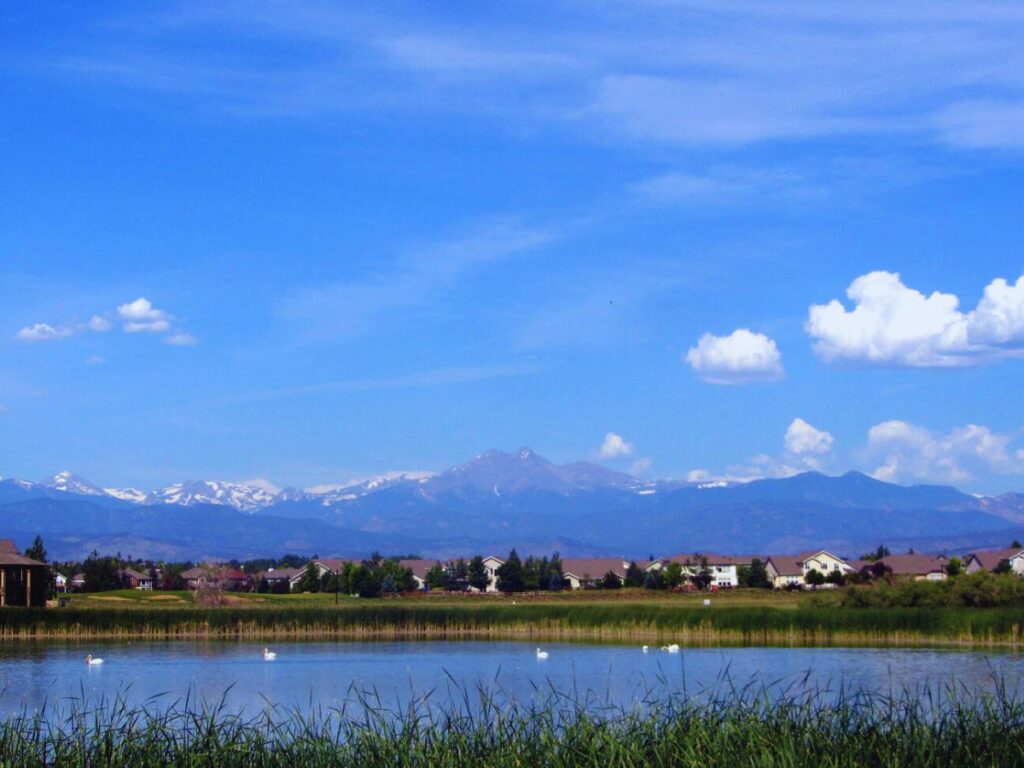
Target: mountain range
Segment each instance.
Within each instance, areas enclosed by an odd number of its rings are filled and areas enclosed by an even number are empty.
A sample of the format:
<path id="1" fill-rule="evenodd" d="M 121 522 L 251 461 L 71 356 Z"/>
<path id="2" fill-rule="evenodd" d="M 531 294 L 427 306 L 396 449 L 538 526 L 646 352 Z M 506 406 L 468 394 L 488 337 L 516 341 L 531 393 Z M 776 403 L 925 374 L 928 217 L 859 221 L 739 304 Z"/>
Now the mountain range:
<path id="1" fill-rule="evenodd" d="M 505 553 L 514 545 L 524 552 L 560 551 L 564 556 L 620 555 L 635 557 L 699 550 L 745 553 L 793 552 L 823 546 L 851 556 L 884 542 L 891 548 L 957 552 L 1006 544 L 1024 536 L 1024 493 L 981 498 L 941 485 L 896 486 L 854 471 L 838 477 L 810 472 L 786 478 L 737 483 L 691 483 L 643 480 L 587 461 L 558 465 L 525 448 L 513 452 L 489 451 L 438 474 L 395 472 L 343 484 L 277 491 L 260 485 L 208 480 L 181 482 L 150 491 L 127 488 L 102 488 L 65 470 L 37 483 L 14 479 L 0 480 L 0 535 L 24 546 L 39 532 L 56 558 L 81 557 L 93 549 L 153 558 L 192 559 L 266 556 L 284 553 L 365 556 L 374 550 L 438 557 L 486 552 Z"/>

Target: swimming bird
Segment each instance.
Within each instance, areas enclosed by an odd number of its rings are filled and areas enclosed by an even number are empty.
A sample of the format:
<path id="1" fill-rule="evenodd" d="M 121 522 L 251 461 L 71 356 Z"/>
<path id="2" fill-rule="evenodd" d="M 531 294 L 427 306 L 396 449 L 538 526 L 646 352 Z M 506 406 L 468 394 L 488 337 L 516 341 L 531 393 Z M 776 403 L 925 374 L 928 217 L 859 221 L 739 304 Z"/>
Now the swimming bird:
<path id="1" fill-rule="evenodd" d="M 267 648 L 264 648 L 262 653 L 264 660 L 270 661 L 276 659 L 276 652 L 269 651 Z"/>
<path id="2" fill-rule="evenodd" d="M 538 647 L 536 650 L 536 657 L 540 660 L 544 660 L 548 659 L 549 655 L 548 651 L 543 651 Z"/>
<path id="3" fill-rule="evenodd" d="M 647 645 L 643 645 L 645 646 L 642 646 L 642 652 L 646 654 L 647 653 L 648 653 L 649 648 Z"/>
<path id="4" fill-rule="evenodd" d="M 663 647 L 662 651 L 663 650 L 671 654 L 679 653 L 681 647 L 677 644 L 673 644 L 668 646 Z"/>
<path id="5" fill-rule="evenodd" d="M 87 665 L 96 665 L 103 664 L 104 660 L 100 658 L 94 658 L 90 653 L 86 658 Z"/>

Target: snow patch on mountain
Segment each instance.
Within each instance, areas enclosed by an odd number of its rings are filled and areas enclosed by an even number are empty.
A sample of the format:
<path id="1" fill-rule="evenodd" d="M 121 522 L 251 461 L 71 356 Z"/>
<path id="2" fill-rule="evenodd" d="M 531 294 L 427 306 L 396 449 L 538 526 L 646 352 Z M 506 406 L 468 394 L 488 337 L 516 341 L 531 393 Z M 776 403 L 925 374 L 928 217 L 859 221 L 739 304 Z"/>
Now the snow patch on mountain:
<path id="1" fill-rule="evenodd" d="M 208 504 L 228 506 L 241 511 L 254 512 L 274 503 L 275 495 L 262 488 L 240 483 L 208 481 L 188 481 L 167 486 L 151 493 L 146 496 L 145 503 L 189 506 Z"/>
<path id="2" fill-rule="evenodd" d="M 101 496 L 105 495 L 104 491 L 86 480 L 75 475 L 69 471 L 64 470 L 40 482 L 39 485 L 53 490 L 81 495 L 96 496 Z"/>

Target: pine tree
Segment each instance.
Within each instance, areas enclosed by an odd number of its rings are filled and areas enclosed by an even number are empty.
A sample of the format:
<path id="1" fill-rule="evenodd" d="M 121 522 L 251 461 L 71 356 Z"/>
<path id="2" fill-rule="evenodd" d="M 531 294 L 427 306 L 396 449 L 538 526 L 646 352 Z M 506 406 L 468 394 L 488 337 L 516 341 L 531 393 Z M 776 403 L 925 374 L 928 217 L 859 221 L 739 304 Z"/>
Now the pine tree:
<path id="1" fill-rule="evenodd" d="M 502 592 L 508 593 L 521 592 L 525 591 L 525 585 L 523 567 L 522 563 L 515 549 L 512 549 L 505 563 L 497 569 L 497 589 Z"/>
<path id="2" fill-rule="evenodd" d="M 476 555 L 471 560 L 468 567 L 468 581 L 470 586 L 482 592 L 486 590 L 490 582 L 482 556 Z"/>

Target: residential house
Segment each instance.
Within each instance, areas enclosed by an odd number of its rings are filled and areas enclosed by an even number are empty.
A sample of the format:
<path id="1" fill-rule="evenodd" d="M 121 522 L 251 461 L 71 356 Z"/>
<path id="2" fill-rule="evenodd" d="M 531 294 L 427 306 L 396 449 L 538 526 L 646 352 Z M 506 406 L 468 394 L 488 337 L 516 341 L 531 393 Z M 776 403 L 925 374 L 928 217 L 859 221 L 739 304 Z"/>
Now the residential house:
<path id="1" fill-rule="evenodd" d="M 120 572 L 122 583 L 127 588 L 145 591 L 152 591 L 154 587 L 153 583 L 153 579 L 150 575 L 130 569 L 122 569 Z"/>
<path id="2" fill-rule="evenodd" d="M 485 590 L 487 592 L 497 592 L 497 582 L 498 578 L 497 573 L 498 569 L 505 564 L 504 560 L 495 556 L 491 555 L 483 558 L 484 568 L 487 574 L 488 584 Z"/>
<path id="3" fill-rule="evenodd" d="M 1007 548 L 1009 549 L 985 550 L 979 550 L 968 555 L 964 564 L 966 573 L 974 573 L 980 570 L 995 570 L 1003 560 L 1008 561 L 1013 572 L 1018 575 L 1024 575 L 1024 548 Z"/>
<path id="4" fill-rule="evenodd" d="M 672 561 L 680 565 L 684 576 L 688 578 L 698 575 L 703 570 L 705 559 L 712 578 L 711 584 L 716 588 L 734 588 L 739 586 L 739 567 L 748 567 L 754 558 L 750 556 L 729 556 L 713 553 L 695 553 L 691 554 L 681 554 L 660 560 L 663 568 Z"/>
<path id="5" fill-rule="evenodd" d="M 257 586 L 261 580 L 266 580 L 269 593 L 290 593 L 297 587 L 305 573 L 306 568 L 301 567 L 297 568 L 273 568 L 255 573 L 254 582 Z"/>
<path id="6" fill-rule="evenodd" d="M 590 558 L 574 559 L 570 558 L 561 560 L 563 577 L 571 589 L 591 588 L 596 586 L 609 573 L 613 573 L 621 584 L 625 582 L 625 574 L 629 564 L 621 558 Z"/>
<path id="7" fill-rule="evenodd" d="M 220 589 L 226 591 L 235 591 L 248 592 L 253 590 L 252 576 L 234 567 L 212 564 L 208 564 L 189 569 L 181 574 L 189 590 L 196 590 L 202 588 Z"/>
<path id="8" fill-rule="evenodd" d="M 67 593 L 69 586 L 69 581 L 67 577 L 60 573 L 54 570 L 53 572 L 54 576 L 54 587 L 56 592 Z"/>
<path id="9" fill-rule="evenodd" d="M 794 586 L 803 586 L 807 584 L 807 576 L 814 570 L 826 578 L 832 573 L 839 573 L 845 576 L 854 572 L 854 568 L 844 560 L 824 550 L 806 552 L 795 555 L 770 555 L 766 561 L 766 569 L 774 587 L 778 589 Z"/>
<path id="10" fill-rule="evenodd" d="M 945 580 L 948 576 L 946 568 L 948 564 L 947 557 L 940 555 L 936 556 L 923 554 L 903 554 L 901 555 L 889 555 L 877 561 L 881 563 L 891 571 L 894 576 L 909 578 L 915 580 L 938 581 Z"/>
<path id="11" fill-rule="evenodd" d="M 85 574 L 80 572 L 80 573 L 73 574 L 69 582 L 70 589 L 73 591 L 84 591 L 86 579 Z"/>
<path id="12" fill-rule="evenodd" d="M 21 555 L 12 540 L 0 540 L 0 607 L 22 606 L 27 607 L 45 607 L 49 579 L 47 564 Z"/>
<path id="13" fill-rule="evenodd" d="M 435 559 L 404 559 L 399 561 L 399 565 L 403 568 L 411 570 L 413 578 L 417 590 L 426 590 L 428 587 L 426 579 L 429 571 L 440 564 L 443 568 L 446 565 Z"/>

